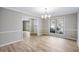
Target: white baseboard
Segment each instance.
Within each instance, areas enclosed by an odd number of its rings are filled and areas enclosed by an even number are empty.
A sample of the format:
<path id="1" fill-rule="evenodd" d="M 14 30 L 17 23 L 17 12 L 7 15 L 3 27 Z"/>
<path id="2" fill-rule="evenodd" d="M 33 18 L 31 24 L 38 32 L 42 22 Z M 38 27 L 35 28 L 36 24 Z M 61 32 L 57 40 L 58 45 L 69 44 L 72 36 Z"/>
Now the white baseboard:
<path id="1" fill-rule="evenodd" d="M 13 31 L 8 31 L 0 32 L 0 34 L 8 33 L 19 32 L 23 32 L 20 30 L 17 30 Z"/>
<path id="2" fill-rule="evenodd" d="M 13 44 L 17 42 L 23 41 L 23 39 L 19 40 L 7 43 L 3 44 L 0 45 L 0 47 L 2 47 L 8 45 Z"/>

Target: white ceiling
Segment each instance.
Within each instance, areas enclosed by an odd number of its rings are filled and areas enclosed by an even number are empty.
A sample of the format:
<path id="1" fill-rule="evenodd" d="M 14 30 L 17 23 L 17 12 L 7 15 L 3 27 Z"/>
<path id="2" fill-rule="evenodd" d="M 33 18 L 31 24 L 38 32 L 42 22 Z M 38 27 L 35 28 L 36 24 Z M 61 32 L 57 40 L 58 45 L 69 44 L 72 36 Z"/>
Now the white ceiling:
<path id="1" fill-rule="evenodd" d="M 23 13 L 27 13 L 26 14 L 39 17 L 44 13 L 45 9 L 46 8 L 47 8 L 48 14 L 51 14 L 51 16 L 57 16 L 61 15 L 70 14 L 78 12 L 79 8 L 79 7 L 7 7 L 6 8 L 18 11 Z"/>

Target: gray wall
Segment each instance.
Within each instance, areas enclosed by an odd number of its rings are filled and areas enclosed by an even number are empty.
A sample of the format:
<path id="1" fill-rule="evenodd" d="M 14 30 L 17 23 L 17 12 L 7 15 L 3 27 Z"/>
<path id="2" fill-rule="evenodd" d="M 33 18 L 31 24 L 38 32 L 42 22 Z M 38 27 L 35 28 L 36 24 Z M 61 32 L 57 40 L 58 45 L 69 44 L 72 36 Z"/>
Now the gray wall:
<path id="1" fill-rule="evenodd" d="M 12 11 L 4 8 L 0 8 L 0 45 L 6 44 L 12 42 L 20 40 L 22 40 L 22 14 L 18 12 Z"/>

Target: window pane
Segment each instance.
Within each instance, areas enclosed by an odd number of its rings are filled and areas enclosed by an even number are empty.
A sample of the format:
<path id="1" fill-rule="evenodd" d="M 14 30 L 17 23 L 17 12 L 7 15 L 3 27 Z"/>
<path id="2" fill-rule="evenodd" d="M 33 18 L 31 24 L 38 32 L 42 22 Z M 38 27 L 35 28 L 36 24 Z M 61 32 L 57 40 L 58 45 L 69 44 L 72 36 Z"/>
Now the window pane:
<path id="1" fill-rule="evenodd" d="M 57 33 L 62 34 L 63 34 L 64 22 L 63 18 L 59 18 L 61 19 L 57 19 L 57 28 L 56 29 Z"/>
<path id="2" fill-rule="evenodd" d="M 50 32 L 53 33 L 55 33 L 56 28 L 55 30 L 56 26 L 56 21 L 55 20 L 51 20 Z"/>

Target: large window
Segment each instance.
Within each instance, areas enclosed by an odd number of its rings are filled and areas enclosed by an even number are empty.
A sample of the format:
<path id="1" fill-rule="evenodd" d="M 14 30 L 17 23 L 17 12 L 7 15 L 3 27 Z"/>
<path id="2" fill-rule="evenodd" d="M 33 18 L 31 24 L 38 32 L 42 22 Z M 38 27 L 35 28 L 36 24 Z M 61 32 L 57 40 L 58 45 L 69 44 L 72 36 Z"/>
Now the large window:
<path id="1" fill-rule="evenodd" d="M 54 19 L 51 19 L 50 32 L 53 33 L 63 34 L 64 28 L 64 19 L 62 18 L 58 18 Z"/>

